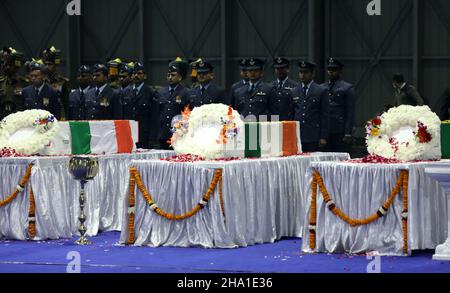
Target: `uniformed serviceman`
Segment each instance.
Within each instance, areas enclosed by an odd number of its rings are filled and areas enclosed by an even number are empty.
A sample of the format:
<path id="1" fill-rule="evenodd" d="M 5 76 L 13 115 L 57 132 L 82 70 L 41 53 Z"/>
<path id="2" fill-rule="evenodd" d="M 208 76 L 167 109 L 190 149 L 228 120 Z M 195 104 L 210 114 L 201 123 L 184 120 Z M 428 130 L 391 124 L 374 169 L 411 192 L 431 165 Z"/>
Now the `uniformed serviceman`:
<path id="1" fill-rule="evenodd" d="M 42 56 L 42 60 L 46 66 L 47 74 L 47 83 L 56 91 L 58 95 L 58 99 L 61 106 L 61 120 L 65 120 L 68 109 L 68 105 L 69 85 L 69 79 L 61 75 L 57 70 L 57 69 L 61 62 L 61 51 L 52 46 L 51 48 L 44 50 Z"/>
<path id="2" fill-rule="evenodd" d="M 60 104 L 58 101 L 58 95 L 56 91 L 46 83 L 47 78 L 46 73 L 46 68 L 40 63 L 35 62 L 31 64 L 30 81 L 31 85 L 24 88 L 22 92 L 23 102 L 23 110 L 36 109 L 40 109 L 48 111 L 54 115 L 58 119 L 60 119 L 61 111 Z"/>
<path id="3" fill-rule="evenodd" d="M 393 74 L 393 83 L 394 93 L 393 104 L 396 108 L 401 105 L 424 106 L 424 98 L 420 95 L 418 91 L 413 85 L 406 83 L 403 74 L 399 73 Z"/>
<path id="4" fill-rule="evenodd" d="M 231 105 L 235 105 L 235 102 L 238 89 L 242 87 L 247 87 L 249 83 L 249 80 L 247 72 L 247 63 L 248 63 L 246 59 L 242 59 L 239 63 L 241 80 L 233 84 L 230 90 L 228 99 Z"/>
<path id="5" fill-rule="evenodd" d="M 158 137 L 159 127 L 158 93 L 144 83 L 147 79 L 147 75 L 143 63 L 137 62 L 134 67 L 133 79 L 134 83 L 132 87 L 128 87 L 123 96 L 123 119 L 139 121 L 139 141 L 137 145 L 138 148 L 147 149 L 151 147 L 158 146 L 156 142 Z"/>
<path id="6" fill-rule="evenodd" d="M 187 98 L 188 90 L 180 83 L 184 78 L 184 73 L 179 63 L 172 62 L 169 64 L 167 76 L 168 86 L 160 90 L 159 95 L 160 123 L 159 143 L 161 149 L 170 149 L 170 143 L 168 142 L 172 135 L 171 129 L 172 129 L 172 118 L 180 114 L 188 104 Z"/>
<path id="7" fill-rule="evenodd" d="M 228 101 L 227 96 L 225 90 L 212 83 L 214 76 L 213 70 L 214 68 L 209 62 L 202 61 L 197 64 L 197 77 L 199 85 L 189 91 L 188 95 L 189 99 L 190 108 L 193 109 L 193 108 L 208 104 L 220 103 L 228 105 Z"/>
<path id="8" fill-rule="evenodd" d="M 85 98 L 87 94 L 93 87 L 93 80 L 92 71 L 90 67 L 86 65 L 83 65 L 79 68 L 77 76 L 78 88 L 71 91 L 69 97 L 68 120 L 89 120 L 86 116 L 86 107 Z"/>
<path id="9" fill-rule="evenodd" d="M 25 78 L 19 75 L 17 72 L 23 64 L 23 54 L 12 48 L 5 48 L 0 52 L 1 58 L 1 69 L 2 75 L 0 75 L 0 120 L 11 114 L 21 110 L 22 104 L 22 89 L 27 86 L 29 81 Z"/>
<path id="10" fill-rule="evenodd" d="M 122 107 L 119 93 L 110 87 L 108 83 L 108 72 L 107 67 L 103 64 L 97 64 L 93 66 L 93 81 L 95 86 L 86 93 L 85 98 L 86 120 L 114 120 L 122 118 Z"/>
<path id="11" fill-rule="evenodd" d="M 267 121 L 270 114 L 270 103 L 273 93 L 272 87 L 268 84 L 264 83 L 262 80 L 264 73 L 264 63 L 261 59 L 251 58 L 248 62 L 248 68 L 249 85 L 238 89 L 234 107 L 244 118 L 249 118 L 246 120 L 258 120 Z M 247 117 L 251 115 L 253 117 Z"/>
<path id="12" fill-rule="evenodd" d="M 327 88 L 318 84 L 314 81 L 316 64 L 308 61 L 299 61 L 299 78 L 301 83 L 292 91 L 294 115 L 294 120 L 299 121 L 301 130 L 300 131 L 303 152 L 314 152 L 323 150 L 327 143 L 329 127 L 329 101 Z"/>
<path id="13" fill-rule="evenodd" d="M 343 64 L 338 60 L 334 58 L 329 58 L 327 61 L 329 82 L 322 84 L 328 89 L 328 93 L 330 101 L 330 125 L 327 151 L 336 152 L 350 152 L 353 140 L 352 136 L 355 111 L 356 95 L 353 85 L 341 79 Z"/>
<path id="14" fill-rule="evenodd" d="M 126 90 L 131 87 L 133 87 L 133 79 L 134 67 L 134 63 L 130 62 L 131 63 L 123 64 L 121 67 L 119 73 L 119 82 L 120 86 L 118 90 L 121 94 L 122 96 Z"/>
<path id="15" fill-rule="evenodd" d="M 292 90 L 298 86 L 298 83 L 293 80 L 289 79 L 290 65 L 289 61 L 285 58 L 279 57 L 274 60 L 273 66 L 276 79 L 272 82 L 272 86 L 274 94 L 270 102 L 270 115 L 279 115 L 279 121 L 284 121 L 289 120 L 292 115 L 293 108 L 292 101 Z"/>
<path id="16" fill-rule="evenodd" d="M 194 61 L 189 64 L 190 68 L 190 84 L 189 88 L 194 88 L 198 86 L 199 86 L 198 77 L 197 65 L 201 62 L 202 62 L 202 59 L 200 58 Z"/>
<path id="17" fill-rule="evenodd" d="M 169 64 L 172 64 L 180 68 L 179 69 L 179 70 L 182 77 L 180 84 L 181 85 L 186 88 L 190 88 L 190 86 L 186 79 L 188 75 L 192 74 L 192 70 L 188 61 L 181 58 L 182 57 L 177 57 L 172 61 L 173 60 L 169 60 Z M 165 87 L 162 87 L 158 89 L 158 91 L 163 89 Z"/>
<path id="18" fill-rule="evenodd" d="M 120 88 L 121 86 L 119 79 L 119 77 L 120 71 L 123 65 L 122 60 L 119 58 L 115 58 L 117 59 L 109 60 L 107 62 L 108 74 L 108 78 L 109 86 L 112 88 L 116 90 Z"/>

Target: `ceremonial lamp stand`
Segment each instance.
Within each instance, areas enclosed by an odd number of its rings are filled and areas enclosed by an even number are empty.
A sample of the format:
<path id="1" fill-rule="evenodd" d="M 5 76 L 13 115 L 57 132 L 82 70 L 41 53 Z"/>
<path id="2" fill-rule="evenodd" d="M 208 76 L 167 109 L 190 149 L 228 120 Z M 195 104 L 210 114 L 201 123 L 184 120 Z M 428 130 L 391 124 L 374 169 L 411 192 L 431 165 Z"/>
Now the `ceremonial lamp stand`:
<path id="1" fill-rule="evenodd" d="M 75 180 L 80 181 L 81 187 L 79 198 L 80 210 L 79 220 L 80 224 L 79 230 L 81 237 L 74 243 L 80 245 L 88 245 L 93 243 L 84 236 L 87 230 L 85 225 L 86 217 L 84 210 L 86 199 L 84 187 L 87 182 L 92 179 L 97 175 L 99 167 L 98 159 L 94 157 L 85 157 L 77 156 L 71 158 L 69 162 L 69 170 L 73 176 Z"/>

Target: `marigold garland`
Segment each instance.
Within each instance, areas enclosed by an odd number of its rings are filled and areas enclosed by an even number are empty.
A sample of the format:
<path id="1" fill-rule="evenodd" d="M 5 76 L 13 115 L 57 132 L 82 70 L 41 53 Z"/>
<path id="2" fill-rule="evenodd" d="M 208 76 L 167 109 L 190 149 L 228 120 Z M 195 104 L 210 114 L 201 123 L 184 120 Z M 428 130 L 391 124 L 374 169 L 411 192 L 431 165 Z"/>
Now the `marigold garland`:
<path id="1" fill-rule="evenodd" d="M 223 200 L 222 195 L 222 170 L 220 169 L 215 170 L 214 176 L 207 191 L 200 202 L 191 210 L 181 215 L 176 215 L 168 213 L 160 209 L 154 201 L 151 195 L 146 189 L 136 168 L 132 167 L 130 170 L 130 188 L 129 211 L 128 210 L 129 218 L 128 227 L 129 235 L 127 243 L 130 244 L 134 244 L 135 240 L 134 220 L 135 210 L 135 184 L 137 183 L 138 188 L 141 192 L 146 202 L 155 213 L 169 220 L 173 220 L 180 221 L 191 217 L 195 215 L 208 204 L 210 198 L 219 183 L 220 189 L 220 201 L 222 213 L 224 214 Z"/>
<path id="2" fill-rule="evenodd" d="M 313 177 L 311 186 L 312 190 L 310 217 L 310 224 L 309 228 L 310 234 L 310 248 L 313 252 L 316 247 L 316 228 L 317 206 L 317 187 L 318 185 L 321 192 L 327 207 L 330 211 L 352 227 L 367 225 L 377 220 L 386 215 L 396 195 L 400 193 L 401 188 L 403 192 L 403 210 L 402 214 L 403 242 L 403 251 L 406 255 L 408 251 L 407 234 L 407 223 L 408 201 L 408 197 L 407 193 L 408 187 L 409 174 L 407 170 L 402 170 L 395 186 L 388 199 L 380 208 L 377 212 L 364 219 L 352 219 L 338 208 L 331 198 L 324 184 L 323 179 L 317 171 L 313 173 Z"/>
<path id="3" fill-rule="evenodd" d="M 408 254 L 408 231 L 407 227 L 408 215 L 408 191 L 409 173 L 406 171 L 401 171 L 404 172 L 403 185 L 403 207 L 402 216 L 403 236 L 403 251 L 405 255 Z"/>
<path id="4" fill-rule="evenodd" d="M 30 185 L 30 191 L 29 195 L 30 204 L 28 216 L 28 220 L 29 224 L 28 229 L 30 239 L 31 239 L 35 238 L 36 234 L 36 229 L 35 210 L 35 200 L 33 190 L 31 184 Z"/>
<path id="5" fill-rule="evenodd" d="M 223 178 L 224 177 L 220 176 L 219 181 L 219 195 L 221 210 L 224 217 L 225 217 L 224 201 L 223 198 Z"/>
<path id="6" fill-rule="evenodd" d="M 135 240 L 134 224 L 135 216 L 134 218 L 135 211 L 134 213 L 135 207 L 135 178 L 131 172 L 130 173 L 130 192 L 129 205 L 129 209 L 128 211 L 129 215 L 128 232 L 129 230 L 128 244 L 134 244 Z"/>
<path id="7" fill-rule="evenodd" d="M 27 167 L 25 174 L 21 180 L 19 184 L 13 192 L 6 198 L 2 201 L 0 203 L 0 207 L 3 207 L 11 203 L 17 196 L 17 195 L 23 191 L 31 175 L 31 171 L 33 166 L 33 164 L 29 164 Z"/>

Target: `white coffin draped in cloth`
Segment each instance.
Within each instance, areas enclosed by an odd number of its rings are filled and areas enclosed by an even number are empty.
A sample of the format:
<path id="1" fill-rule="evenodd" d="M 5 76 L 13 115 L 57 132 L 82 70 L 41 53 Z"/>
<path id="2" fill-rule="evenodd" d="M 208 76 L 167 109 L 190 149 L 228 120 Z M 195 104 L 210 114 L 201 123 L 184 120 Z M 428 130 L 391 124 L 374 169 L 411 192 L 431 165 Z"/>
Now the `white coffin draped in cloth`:
<path id="1" fill-rule="evenodd" d="M 431 162 L 404 164 L 356 164 L 340 162 L 311 163 L 311 169 L 308 173 L 308 181 L 310 185 L 313 170 L 318 171 L 331 198 L 339 209 L 351 218 L 356 219 L 364 219 L 376 212 L 387 200 L 395 186 L 401 170 L 409 170 L 408 197 L 408 219 L 407 230 L 408 254 L 413 250 L 433 249 L 445 240 L 447 235 L 447 210 L 445 193 L 438 183 L 424 173 L 425 167 L 431 164 L 440 164 L 440 162 Z M 403 230 L 402 226 L 403 192 L 396 196 L 386 215 L 374 222 L 365 226 L 352 227 L 332 213 L 327 207 L 319 188 L 317 192 L 316 241 L 316 252 L 343 252 L 356 253 L 377 252 L 382 255 L 403 255 Z M 306 228 L 303 234 L 302 250 L 310 253 L 310 232 Z M 311 192 L 310 187 L 307 203 L 307 211 L 305 215 L 305 221 L 310 222 Z"/>
<path id="2" fill-rule="evenodd" d="M 222 214 L 218 189 L 212 195 L 208 205 L 193 217 L 180 221 L 171 221 L 156 214 L 147 204 L 140 191 L 136 189 L 135 221 L 134 225 L 135 245 L 166 246 L 177 246 L 186 247 L 195 246 L 225 248 L 242 247 L 259 243 L 272 242 L 283 237 L 301 237 L 304 217 L 304 206 L 309 185 L 305 179 L 305 173 L 311 162 L 349 159 L 348 154 L 326 153 L 319 153 L 309 156 L 299 156 L 264 159 L 246 159 L 237 161 L 223 162 L 173 163 L 157 160 L 132 162 L 141 176 L 144 185 L 152 196 L 155 203 L 166 212 L 179 215 L 187 212 L 197 205 L 208 188 L 216 169 L 222 169 L 223 187 L 223 197 L 225 218 Z M 127 243 L 129 234 L 127 208 L 123 210 L 123 221 L 121 237 L 121 243 Z M 128 201 L 122 205 L 127 207 Z"/>
<path id="3" fill-rule="evenodd" d="M 36 205 L 36 228 L 37 234 L 35 240 L 66 238 L 78 233 L 79 196 L 80 184 L 73 179 L 68 169 L 68 163 L 71 157 L 66 157 L 1 158 L 0 163 L 0 201 L 4 200 L 14 189 L 24 174 L 28 164 L 33 163 L 31 177 L 23 192 L 18 195 L 9 205 L 0 208 L 0 236 L 10 239 L 23 240 L 27 239 L 30 182 L 32 186 Z M 142 153 L 108 155 L 98 156 L 100 168 L 99 173 L 94 180 L 87 183 L 86 188 L 87 201 L 85 210 L 88 218 L 86 225 L 88 229 L 87 234 L 91 236 L 96 235 L 99 231 L 120 230 L 122 220 L 123 198 L 128 187 L 128 177 L 131 159 L 155 159 L 173 155 L 174 151 L 150 151 Z"/>

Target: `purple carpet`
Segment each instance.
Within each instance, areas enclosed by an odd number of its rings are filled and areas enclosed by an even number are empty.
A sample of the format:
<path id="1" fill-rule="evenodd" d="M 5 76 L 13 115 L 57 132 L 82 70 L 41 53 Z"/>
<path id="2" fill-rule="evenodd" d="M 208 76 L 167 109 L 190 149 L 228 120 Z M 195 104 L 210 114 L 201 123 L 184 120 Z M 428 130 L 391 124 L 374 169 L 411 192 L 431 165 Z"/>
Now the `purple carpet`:
<path id="1" fill-rule="evenodd" d="M 370 262 L 365 256 L 351 256 L 343 254 L 304 254 L 300 251 L 301 239 L 284 239 L 272 244 L 266 244 L 236 249 L 215 249 L 160 247 L 159 248 L 118 246 L 119 232 L 108 232 L 92 238 L 94 245 L 81 247 L 73 244 L 74 239 L 68 239 L 52 241 L 26 242 L 1 240 L 0 245 L 0 273 L 65 273 L 71 258 L 67 259 L 68 254 L 72 251 L 80 253 L 81 273 L 241 273 L 366 273 Z M 380 268 L 382 273 L 450 273 L 450 262 L 432 261 L 433 251 L 414 252 L 411 257 L 381 257 Z"/>

